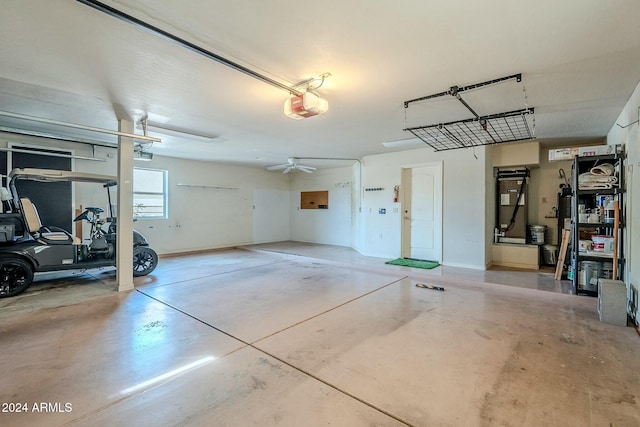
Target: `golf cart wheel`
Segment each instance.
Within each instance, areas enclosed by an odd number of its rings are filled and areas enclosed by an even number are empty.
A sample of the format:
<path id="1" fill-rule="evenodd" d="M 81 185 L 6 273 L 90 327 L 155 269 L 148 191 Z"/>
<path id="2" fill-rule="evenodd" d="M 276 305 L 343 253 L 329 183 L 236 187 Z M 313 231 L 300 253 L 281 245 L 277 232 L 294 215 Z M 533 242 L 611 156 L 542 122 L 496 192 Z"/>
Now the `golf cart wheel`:
<path id="1" fill-rule="evenodd" d="M 4 257 L 0 259 L 0 298 L 11 297 L 19 294 L 25 290 L 31 285 L 33 278 L 33 269 L 29 263 L 17 257 Z"/>
<path id="2" fill-rule="evenodd" d="M 134 248 L 133 255 L 133 276 L 135 277 L 148 275 L 154 270 L 157 265 L 158 261 L 158 257 L 155 251 L 148 247 L 143 246 L 139 246 Z"/>

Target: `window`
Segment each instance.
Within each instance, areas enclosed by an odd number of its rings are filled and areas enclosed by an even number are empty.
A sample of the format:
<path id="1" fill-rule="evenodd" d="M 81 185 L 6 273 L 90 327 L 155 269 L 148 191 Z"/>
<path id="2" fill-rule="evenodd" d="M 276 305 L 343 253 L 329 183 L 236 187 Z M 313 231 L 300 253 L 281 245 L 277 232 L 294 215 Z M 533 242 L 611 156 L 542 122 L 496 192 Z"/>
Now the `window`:
<path id="1" fill-rule="evenodd" d="M 133 199 L 134 217 L 140 219 L 165 219 L 168 217 L 167 210 L 167 171 L 151 169 L 134 168 L 133 178 Z"/>
<path id="2" fill-rule="evenodd" d="M 328 209 L 328 191 L 311 191 L 309 192 L 301 192 L 301 198 L 300 209 Z"/>

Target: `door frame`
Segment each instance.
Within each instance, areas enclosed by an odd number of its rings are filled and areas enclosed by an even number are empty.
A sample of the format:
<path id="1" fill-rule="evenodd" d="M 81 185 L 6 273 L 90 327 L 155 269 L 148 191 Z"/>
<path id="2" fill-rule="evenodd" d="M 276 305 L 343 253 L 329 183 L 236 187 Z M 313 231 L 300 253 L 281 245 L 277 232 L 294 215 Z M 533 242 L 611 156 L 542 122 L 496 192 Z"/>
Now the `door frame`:
<path id="1" fill-rule="evenodd" d="M 439 181 L 439 187 L 436 192 L 436 206 L 440 206 L 435 211 L 436 215 L 435 222 L 437 222 L 439 229 L 434 230 L 439 251 L 439 259 L 434 260 L 442 264 L 444 248 L 443 242 L 444 228 L 443 220 L 444 204 L 444 161 L 433 162 L 414 164 L 402 165 L 400 169 L 401 179 L 401 186 L 400 203 L 401 213 L 400 217 L 401 253 L 401 257 L 409 257 L 411 252 L 411 227 L 407 226 L 406 211 L 411 209 L 412 170 L 420 168 L 436 168 Z"/>

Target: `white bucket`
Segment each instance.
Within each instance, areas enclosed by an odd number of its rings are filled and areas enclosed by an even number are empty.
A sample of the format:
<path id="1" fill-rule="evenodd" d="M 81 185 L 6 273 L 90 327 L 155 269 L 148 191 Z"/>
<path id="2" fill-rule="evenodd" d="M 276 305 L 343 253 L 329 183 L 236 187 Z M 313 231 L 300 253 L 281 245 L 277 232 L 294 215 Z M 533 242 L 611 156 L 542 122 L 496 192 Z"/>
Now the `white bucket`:
<path id="1" fill-rule="evenodd" d="M 605 217 L 603 222 L 606 223 L 611 224 L 615 222 L 615 206 L 614 202 L 609 202 L 605 207 Z"/>
<path id="2" fill-rule="evenodd" d="M 545 240 L 546 226 L 538 225 L 531 225 L 530 227 L 531 241 L 532 244 L 536 244 L 541 245 L 545 243 Z"/>
<path id="3" fill-rule="evenodd" d="M 593 246 L 593 250 L 597 252 L 613 252 L 614 240 L 612 236 L 595 235 L 597 236 L 592 236 Z"/>

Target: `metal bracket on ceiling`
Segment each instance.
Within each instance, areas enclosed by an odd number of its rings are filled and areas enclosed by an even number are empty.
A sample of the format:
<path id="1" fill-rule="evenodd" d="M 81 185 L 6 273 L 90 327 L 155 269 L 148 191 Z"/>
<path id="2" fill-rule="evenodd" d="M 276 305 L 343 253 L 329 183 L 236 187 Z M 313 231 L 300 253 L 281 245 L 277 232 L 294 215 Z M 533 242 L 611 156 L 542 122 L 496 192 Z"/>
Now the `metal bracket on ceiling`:
<path id="1" fill-rule="evenodd" d="M 464 92 L 469 90 L 476 89 L 486 86 L 491 85 L 513 79 L 515 79 L 517 83 L 522 81 L 522 77 L 521 73 L 512 75 L 474 84 L 461 87 L 457 86 L 453 86 L 447 91 L 442 92 L 417 98 L 409 100 L 404 102 L 404 107 L 407 108 L 412 103 L 449 95 L 453 96 L 458 98 L 460 92 Z"/>
<path id="2" fill-rule="evenodd" d="M 332 73 L 326 72 L 316 76 L 312 77 L 301 81 L 292 85 L 291 88 L 296 89 L 306 85 L 305 91 L 312 91 L 317 89 L 321 87 L 324 83 L 326 78 L 330 77 Z M 320 79 L 320 83 L 315 87 L 311 87 L 311 83 Z M 292 94 L 296 94 L 293 91 Z"/>

